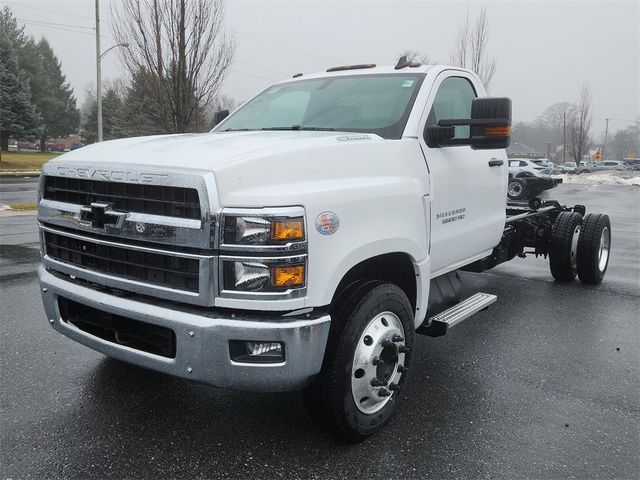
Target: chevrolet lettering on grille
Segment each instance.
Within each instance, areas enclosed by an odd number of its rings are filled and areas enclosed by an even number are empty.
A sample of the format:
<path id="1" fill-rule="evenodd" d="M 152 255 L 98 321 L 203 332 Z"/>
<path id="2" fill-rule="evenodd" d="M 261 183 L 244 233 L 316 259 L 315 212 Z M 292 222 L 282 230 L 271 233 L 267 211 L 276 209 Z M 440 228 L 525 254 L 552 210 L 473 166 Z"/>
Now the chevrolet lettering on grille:
<path id="1" fill-rule="evenodd" d="M 112 208 L 112 203 L 93 202 L 90 206 L 85 206 L 81 207 L 81 220 L 85 222 L 90 223 L 93 228 L 98 228 L 103 229 L 107 225 L 117 228 L 122 228 L 123 222 L 128 213 L 115 211 Z"/>

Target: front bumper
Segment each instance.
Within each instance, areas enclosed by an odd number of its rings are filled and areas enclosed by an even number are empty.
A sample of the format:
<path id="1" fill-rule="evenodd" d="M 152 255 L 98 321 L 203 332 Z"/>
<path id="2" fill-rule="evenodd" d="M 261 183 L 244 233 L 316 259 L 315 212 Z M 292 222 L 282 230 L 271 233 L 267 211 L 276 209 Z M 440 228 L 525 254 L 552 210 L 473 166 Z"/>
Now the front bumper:
<path id="1" fill-rule="evenodd" d="M 47 317 L 55 330 L 80 343 L 114 358 L 150 369 L 218 386 L 253 391 L 286 391 L 302 388 L 321 369 L 331 318 L 325 312 L 314 312 L 292 317 L 270 314 L 254 315 L 207 310 L 204 316 L 201 311 L 187 311 L 155 305 L 94 290 L 51 273 L 41 266 L 38 271 L 44 306 Z M 174 330 L 176 339 L 175 358 L 159 356 L 106 340 L 88 333 L 62 319 L 58 302 L 60 297 L 109 313 Z M 285 346 L 285 360 L 281 363 L 238 363 L 231 360 L 228 342 L 232 340 L 283 342 Z"/>

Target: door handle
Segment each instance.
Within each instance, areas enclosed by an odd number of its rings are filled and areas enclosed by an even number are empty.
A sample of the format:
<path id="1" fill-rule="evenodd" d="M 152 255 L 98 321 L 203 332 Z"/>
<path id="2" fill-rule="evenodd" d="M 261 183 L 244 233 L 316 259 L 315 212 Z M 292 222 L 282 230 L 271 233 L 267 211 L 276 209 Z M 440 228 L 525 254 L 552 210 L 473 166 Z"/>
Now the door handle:
<path id="1" fill-rule="evenodd" d="M 503 165 L 503 160 L 499 160 L 494 158 L 488 162 L 488 164 L 490 167 L 499 166 Z"/>

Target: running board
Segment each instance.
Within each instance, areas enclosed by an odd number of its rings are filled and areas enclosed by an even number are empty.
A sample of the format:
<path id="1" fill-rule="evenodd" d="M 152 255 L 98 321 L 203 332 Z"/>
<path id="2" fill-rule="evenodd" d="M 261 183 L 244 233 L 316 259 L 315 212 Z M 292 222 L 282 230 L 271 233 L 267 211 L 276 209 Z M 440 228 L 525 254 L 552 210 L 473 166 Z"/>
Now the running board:
<path id="1" fill-rule="evenodd" d="M 426 335 L 435 337 L 445 335 L 449 329 L 460 323 L 480 311 L 485 309 L 497 300 L 497 295 L 482 293 L 477 293 L 430 318 L 425 326 L 421 326 L 417 332 Z"/>

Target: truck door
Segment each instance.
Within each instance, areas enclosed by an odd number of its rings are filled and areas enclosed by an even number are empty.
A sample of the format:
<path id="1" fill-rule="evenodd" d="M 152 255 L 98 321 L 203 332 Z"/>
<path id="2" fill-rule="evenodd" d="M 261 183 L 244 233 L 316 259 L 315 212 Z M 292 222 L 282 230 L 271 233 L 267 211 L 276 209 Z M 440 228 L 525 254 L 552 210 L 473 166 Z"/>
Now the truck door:
<path id="1" fill-rule="evenodd" d="M 434 124 L 443 119 L 459 119 L 470 118 L 472 101 L 482 89 L 475 78 L 466 72 L 450 70 L 443 72 L 437 77 L 430 94 L 420 127 L 420 139 L 430 176 L 431 189 L 430 198 L 431 202 L 430 215 L 431 232 L 430 249 L 432 275 L 436 276 L 467 264 L 488 254 L 499 242 L 504 229 L 506 200 L 507 160 L 504 150 L 474 150 L 469 146 L 432 147 L 427 144 L 423 134 L 425 126 Z M 455 138 L 469 137 L 469 127 L 455 127 Z"/>

